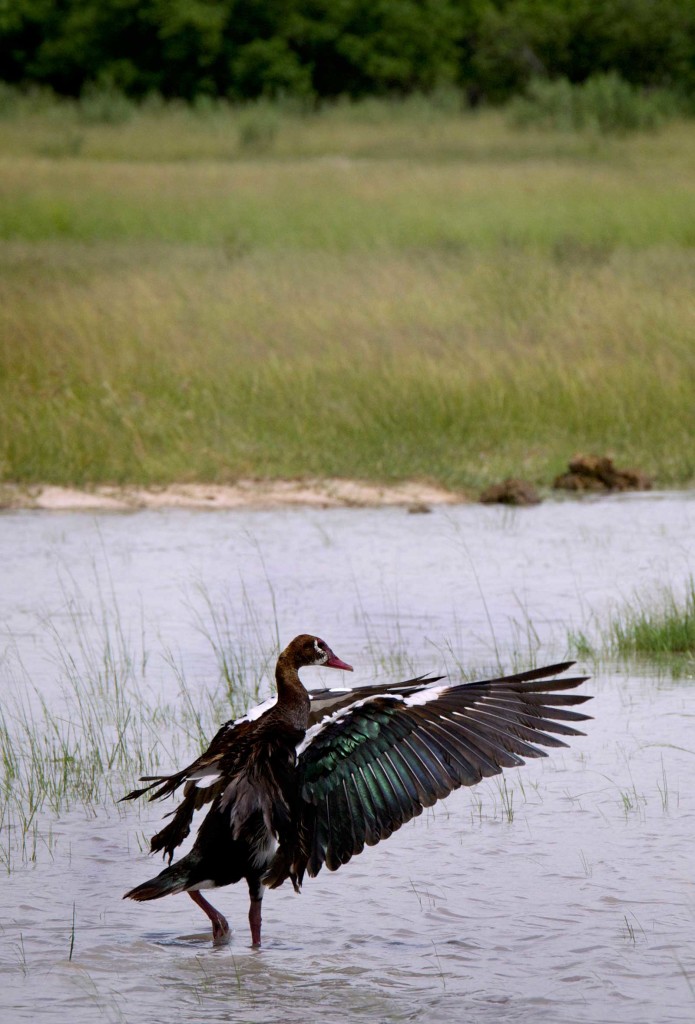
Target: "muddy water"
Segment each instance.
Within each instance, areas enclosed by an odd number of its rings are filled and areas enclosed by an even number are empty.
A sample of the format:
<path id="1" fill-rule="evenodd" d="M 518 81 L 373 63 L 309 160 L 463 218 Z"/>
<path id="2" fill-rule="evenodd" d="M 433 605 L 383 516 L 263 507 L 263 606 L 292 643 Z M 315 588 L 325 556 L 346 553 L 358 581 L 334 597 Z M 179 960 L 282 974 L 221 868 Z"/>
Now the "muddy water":
<path id="1" fill-rule="evenodd" d="M 505 774 L 506 789 L 496 780 L 458 793 L 346 867 L 307 882 L 300 898 L 285 888 L 265 898 L 263 951 L 249 949 L 245 894 L 239 886 L 214 895 L 237 929 L 230 948 L 211 950 L 202 915 L 184 895 L 145 906 L 121 902 L 120 893 L 155 870 L 140 849 L 160 817 L 162 809 L 78 808 L 41 824 L 51 840 L 3 879 L 0 900 L 0 1013 L 2 1021 L 242 1022 L 442 1021 L 654 1024 L 695 1020 L 695 887 L 692 849 L 695 835 L 695 711 L 693 681 L 611 667 L 599 669 L 590 685 L 595 719 L 569 749 Z M 113 515 L 18 513 L 0 516 L 0 679 L 5 694 L 31 678 L 46 701 L 61 709 L 54 636 L 69 648 L 78 635 L 98 645 L 100 609 L 117 616 L 122 632 L 149 651 L 145 685 L 176 699 L 170 664 L 159 652 L 173 651 L 191 686 L 201 693 L 217 668 L 212 644 L 200 627 L 210 603 L 225 610 L 230 628 L 252 651 L 301 631 L 316 631 L 357 668 L 353 682 L 387 673 L 393 650 L 407 652 L 416 670 L 451 668 L 454 661 L 495 669 L 564 655 L 567 628 L 586 628 L 636 591 L 648 597 L 666 584 L 680 591 L 695 570 L 695 502 L 690 496 L 656 496 L 556 504 L 515 512 L 466 506 L 415 516 L 396 510 L 240 512 L 148 512 Z"/>

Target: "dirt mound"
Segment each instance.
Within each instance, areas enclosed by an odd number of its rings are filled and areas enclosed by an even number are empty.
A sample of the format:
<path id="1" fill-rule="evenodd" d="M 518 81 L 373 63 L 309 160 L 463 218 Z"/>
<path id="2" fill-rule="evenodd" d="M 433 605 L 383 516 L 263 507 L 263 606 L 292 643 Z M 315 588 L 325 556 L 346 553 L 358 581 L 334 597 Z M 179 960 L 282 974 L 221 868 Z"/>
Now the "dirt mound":
<path id="1" fill-rule="evenodd" d="M 558 476 L 553 483 L 554 488 L 577 492 L 603 492 L 637 490 L 649 490 L 652 486 L 652 480 L 639 470 L 617 469 L 610 458 L 606 456 L 591 456 L 577 455 L 569 463 L 568 471 Z"/>
<path id="2" fill-rule="evenodd" d="M 481 493 L 479 501 L 486 504 L 497 503 L 518 506 L 525 506 L 538 504 L 541 500 L 533 485 L 526 481 L 516 478 L 508 478 L 501 483 L 491 485 Z"/>

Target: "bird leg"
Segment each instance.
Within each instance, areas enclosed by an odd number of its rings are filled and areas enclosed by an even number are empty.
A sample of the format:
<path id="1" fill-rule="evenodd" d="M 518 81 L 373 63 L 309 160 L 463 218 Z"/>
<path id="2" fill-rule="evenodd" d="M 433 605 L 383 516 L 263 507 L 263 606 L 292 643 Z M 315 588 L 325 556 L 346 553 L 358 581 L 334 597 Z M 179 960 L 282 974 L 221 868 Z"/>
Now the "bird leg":
<path id="1" fill-rule="evenodd" d="M 251 930 L 252 946 L 261 946 L 261 924 L 262 920 L 261 913 L 261 908 L 262 900 L 251 899 L 249 913 L 249 922 Z"/>
<path id="2" fill-rule="evenodd" d="M 203 911 L 208 917 L 212 924 L 213 946 L 220 946 L 228 944 L 231 937 L 231 933 L 229 925 L 225 917 L 206 900 L 199 891 L 187 891 L 190 897 Z M 260 934 L 260 923 L 259 925 L 259 936 Z"/>
<path id="3" fill-rule="evenodd" d="M 260 882 L 249 880 L 250 907 L 248 916 L 251 932 L 252 944 L 255 948 L 261 945 L 261 925 L 262 921 L 261 912 L 262 901 L 265 887 Z"/>

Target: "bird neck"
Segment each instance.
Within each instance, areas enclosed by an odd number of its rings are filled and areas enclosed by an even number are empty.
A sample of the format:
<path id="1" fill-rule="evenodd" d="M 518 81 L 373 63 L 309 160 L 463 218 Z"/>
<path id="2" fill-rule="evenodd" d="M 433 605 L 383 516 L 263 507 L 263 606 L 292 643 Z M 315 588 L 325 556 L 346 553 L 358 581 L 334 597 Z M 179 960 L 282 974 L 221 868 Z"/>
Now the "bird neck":
<path id="1" fill-rule="evenodd" d="M 275 675 L 278 699 L 277 706 L 288 712 L 300 727 L 306 729 L 308 722 L 308 717 L 310 706 L 309 696 L 298 675 L 297 667 L 292 660 L 283 653 L 278 660 Z"/>

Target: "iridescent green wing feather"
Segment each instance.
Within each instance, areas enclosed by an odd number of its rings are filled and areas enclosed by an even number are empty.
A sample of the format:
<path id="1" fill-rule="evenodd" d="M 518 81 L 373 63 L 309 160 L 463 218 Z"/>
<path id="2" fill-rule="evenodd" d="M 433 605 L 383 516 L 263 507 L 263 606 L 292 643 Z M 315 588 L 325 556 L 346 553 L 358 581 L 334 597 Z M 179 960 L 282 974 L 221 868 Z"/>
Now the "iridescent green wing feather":
<path id="1" fill-rule="evenodd" d="M 572 724 L 590 717 L 570 708 L 591 698 L 569 692 L 585 680 L 581 677 L 558 680 L 544 678 L 569 668 L 567 663 L 514 676 L 470 684 L 431 685 L 402 696 L 392 693 L 367 698 L 311 729 L 298 755 L 299 800 L 296 844 L 292 850 L 280 850 L 265 882 L 274 887 L 290 876 L 299 885 L 305 872 L 315 876 L 324 864 L 333 871 L 363 849 L 388 836 L 406 822 L 460 786 L 469 786 L 506 768 L 524 764 L 524 758 L 546 756 L 542 747 L 567 746 L 562 737 L 582 735 Z"/>

